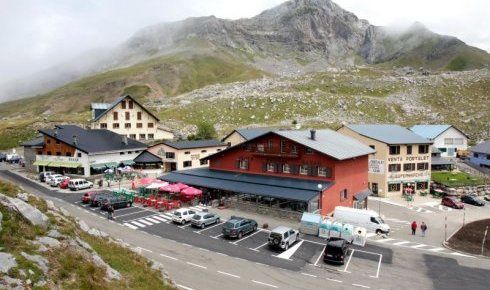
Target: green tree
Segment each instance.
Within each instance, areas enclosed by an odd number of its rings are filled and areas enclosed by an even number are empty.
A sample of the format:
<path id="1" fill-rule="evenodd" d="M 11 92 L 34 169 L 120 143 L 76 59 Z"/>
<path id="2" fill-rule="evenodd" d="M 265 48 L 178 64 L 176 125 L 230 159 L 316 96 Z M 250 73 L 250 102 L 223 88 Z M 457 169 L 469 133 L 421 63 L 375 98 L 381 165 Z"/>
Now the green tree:
<path id="1" fill-rule="evenodd" d="M 217 136 L 216 131 L 213 124 L 210 123 L 206 121 L 203 121 L 197 125 L 198 129 L 196 134 L 194 135 L 189 135 L 188 138 L 190 140 L 196 140 L 213 139 Z"/>

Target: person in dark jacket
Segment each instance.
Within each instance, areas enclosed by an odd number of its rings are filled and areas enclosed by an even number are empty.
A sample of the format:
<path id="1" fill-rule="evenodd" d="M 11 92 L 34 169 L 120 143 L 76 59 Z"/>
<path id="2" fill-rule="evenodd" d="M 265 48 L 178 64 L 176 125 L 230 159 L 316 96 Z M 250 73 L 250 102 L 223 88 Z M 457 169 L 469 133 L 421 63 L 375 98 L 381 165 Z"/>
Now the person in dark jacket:
<path id="1" fill-rule="evenodd" d="M 415 235 L 416 233 L 417 225 L 416 221 L 413 221 L 411 225 L 412 233 L 412 235 Z"/>
<path id="2" fill-rule="evenodd" d="M 425 237 L 425 235 L 427 228 L 427 226 L 423 221 L 420 226 L 421 232 L 422 232 L 422 236 Z"/>
<path id="3" fill-rule="evenodd" d="M 107 209 L 108 215 L 108 219 L 112 219 L 111 220 L 113 219 L 114 208 L 112 204 L 109 204 Z"/>

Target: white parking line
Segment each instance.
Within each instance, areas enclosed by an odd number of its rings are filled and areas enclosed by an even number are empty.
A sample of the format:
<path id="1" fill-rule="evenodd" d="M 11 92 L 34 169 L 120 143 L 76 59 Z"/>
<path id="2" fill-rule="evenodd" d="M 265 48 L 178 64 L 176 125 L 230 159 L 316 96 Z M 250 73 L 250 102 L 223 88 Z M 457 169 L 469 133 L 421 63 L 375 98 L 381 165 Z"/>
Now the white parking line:
<path id="1" fill-rule="evenodd" d="M 352 248 L 351 253 L 344 269 L 344 270 L 341 271 L 344 272 L 351 273 L 347 271 L 347 269 L 351 260 L 353 254 L 355 250 L 353 249 Z"/>
<path id="2" fill-rule="evenodd" d="M 378 255 L 380 256 L 377 269 L 376 276 L 371 276 L 369 277 L 375 278 L 379 278 L 379 274 L 382 260 L 382 255 L 380 254 Z"/>
<path id="3" fill-rule="evenodd" d="M 269 284 L 262 282 L 254 280 L 251 280 L 252 282 L 266 286 L 268 286 L 273 288 L 277 288 L 279 287 L 271 284 Z"/>
<path id="4" fill-rule="evenodd" d="M 260 231 L 261 233 L 261 229 L 258 229 L 257 231 L 245 237 L 234 242 L 231 243 L 236 245 L 237 243 L 242 241 L 246 239 L 252 237 L 250 236 L 254 236 L 254 235 L 259 233 Z"/>
<path id="5" fill-rule="evenodd" d="M 203 229 L 198 231 L 196 231 L 196 233 L 200 233 L 206 230 L 208 230 L 215 227 L 219 226 L 225 223 L 225 221 L 221 221 L 223 222 L 217 224 Z"/>
<path id="6" fill-rule="evenodd" d="M 207 269 L 207 267 L 197 264 L 189 262 L 186 262 L 186 263 L 195 267 L 202 268 L 203 269 Z"/>
<path id="7" fill-rule="evenodd" d="M 265 243 L 255 248 L 250 248 L 251 250 L 258 251 L 258 249 L 268 244 L 268 242 Z"/>
<path id="8" fill-rule="evenodd" d="M 214 236 L 211 238 L 217 239 L 222 236 L 224 235 L 222 234 L 218 234 L 220 235 Z"/>
<path id="9" fill-rule="evenodd" d="M 217 272 L 224 275 L 236 278 L 240 278 L 240 276 L 225 272 L 221 271 L 218 270 Z"/>
<path id="10" fill-rule="evenodd" d="M 182 285 L 178 284 L 176 284 L 176 286 L 185 290 L 195 290 L 195 289 Z"/>
<path id="11" fill-rule="evenodd" d="M 144 228 L 142 227 L 146 227 L 147 226 L 143 224 L 136 221 L 132 221 L 131 223 L 135 225 Z"/>
<path id="12" fill-rule="evenodd" d="M 152 225 L 154 224 L 150 222 L 143 219 L 140 219 L 137 221 L 145 224 L 148 225 Z"/>
<path id="13" fill-rule="evenodd" d="M 124 223 L 124 225 L 132 229 L 137 229 L 137 227 L 133 225 L 128 223 Z"/>
<path id="14" fill-rule="evenodd" d="M 408 241 L 403 241 L 401 242 L 394 243 L 391 245 L 398 245 L 396 246 L 408 244 L 412 243 Z"/>
<path id="15" fill-rule="evenodd" d="M 314 266 L 317 266 L 318 263 L 321 257 L 322 257 L 326 247 L 326 244 L 320 254 L 316 260 L 314 264 Z"/>
<path id="16" fill-rule="evenodd" d="M 302 275 L 316 278 L 318 277 L 315 275 L 310 274 L 306 273 L 301 273 Z"/>
<path id="17" fill-rule="evenodd" d="M 152 218 L 156 215 L 149 215 L 145 216 L 132 219 L 122 221 L 125 222 L 129 222 L 138 220 L 150 217 Z"/>
<path id="18" fill-rule="evenodd" d="M 374 240 L 379 243 L 384 243 L 386 242 L 396 240 L 392 238 L 385 238 L 387 239 L 384 239 Z"/>
<path id="19" fill-rule="evenodd" d="M 178 226 L 178 227 L 182 229 L 188 227 L 192 225 L 191 223 L 187 223 L 189 224 Z"/>
<path id="20" fill-rule="evenodd" d="M 290 258 L 299 248 L 303 243 L 305 241 L 301 240 L 292 247 L 278 255 L 276 257 L 283 259 L 290 260 Z"/>
<path id="21" fill-rule="evenodd" d="M 177 261 L 178 259 L 177 258 L 162 254 L 160 254 L 160 256 L 173 260 Z"/>
<path id="22" fill-rule="evenodd" d="M 358 287 L 365 288 L 369 289 L 371 287 L 369 286 L 359 284 L 355 284 L 355 283 L 351 285 Z"/>
<path id="23" fill-rule="evenodd" d="M 161 221 L 151 218 L 144 218 L 147 220 L 156 224 L 160 223 Z"/>
<path id="24" fill-rule="evenodd" d="M 167 222 L 170 221 L 166 219 L 159 216 L 154 216 L 151 218 L 158 220 L 162 222 Z"/>
<path id="25" fill-rule="evenodd" d="M 328 280 L 333 282 L 342 283 L 343 281 L 335 279 L 329 278 L 325 278 Z"/>
<path id="26" fill-rule="evenodd" d="M 441 247 L 438 248 L 428 249 L 428 251 L 435 252 L 439 252 L 445 250 L 444 248 L 439 248 Z"/>
<path id="27" fill-rule="evenodd" d="M 411 248 L 416 248 L 414 249 L 425 247 L 429 245 L 421 244 L 417 244 L 419 245 L 411 246 Z"/>

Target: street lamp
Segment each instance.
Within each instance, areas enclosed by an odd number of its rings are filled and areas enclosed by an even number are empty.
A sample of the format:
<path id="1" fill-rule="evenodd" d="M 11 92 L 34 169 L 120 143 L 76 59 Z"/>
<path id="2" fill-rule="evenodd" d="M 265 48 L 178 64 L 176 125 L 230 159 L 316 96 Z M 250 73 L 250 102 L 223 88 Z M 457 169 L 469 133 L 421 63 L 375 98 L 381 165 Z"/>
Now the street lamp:
<path id="1" fill-rule="evenodd" d="M 321 210 L 323 202 L 322 203 L 323 195 L 322 197 L 323 192 L 322 190 L 323 186 L 322 184 L 318 184 L 317 187 L 319 191 L 320 198 L 319 203 L 319 207 L 320 213 L 321 215 Z"/>

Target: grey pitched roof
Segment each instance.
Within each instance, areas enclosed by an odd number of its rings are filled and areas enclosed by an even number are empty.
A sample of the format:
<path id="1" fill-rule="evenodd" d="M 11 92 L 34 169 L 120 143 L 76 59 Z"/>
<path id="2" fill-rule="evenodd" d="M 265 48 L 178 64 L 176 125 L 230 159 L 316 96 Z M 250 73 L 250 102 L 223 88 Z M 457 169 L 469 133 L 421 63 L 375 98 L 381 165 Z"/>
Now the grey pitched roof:
<path id="1" fill-rule="evenodd" d="M 64 143 L 74 147 L 86 153 L 93 153 L 117 151 L 132 150 L 130 149 L 139 150 L 147 149 L 147 145 L 138 141 L 128 138 L 127 139 L 127 145 L 123 141 L 123 136 L 120 135 L 108 130 L 102 129 L 86 129 L 73 125 L 58 125 L 53 129 L 40 129 L 39 132 L 56 139 Z M 76 136 L 77 142 L 74 142 L 74 136 Z"/>
<path id="2" fill-rule="evenodd" d="M 196 148 L 213 147 L 217 147 L 226 146 L 225 144 L 217 140 L 211 139 L 207 139 L 209 140 L 193 140 L 171 141 L 165 141 L 161 143 L 176 149 L 189 149 Z"/>
<path id="3" fill-rule="evenodd" d="M 356 125 L 352 124 L 353 125 L 344 125 L 348 128 L 354 131 L 363 136 L 373 139 L 377 140 L 384 143 L 393 145 L 406 144 L 431 144 L 433 142 L 416 134 L 408 129 L 398 125 L 392 124 L 360 124 Z"/>
<path id="4" fill-rule="evenodd" d="M 161 158 L 155 155 L 150 152 L 145 150 L 146 151 L 141 152 L 133 161 L 136 163 L 163 163 Z"/>
<path id="5" fill-rule="evenodd" d="M 206 168 L 197 168 L 193 169 L 176 171 L 160 176 L 159 179 L 172 182 L 180 182 L 194 186 L 213 188 L 235 192 L 254 194 L 267 197 L 282 198 L 301 201 L 308 201 L 319 195 L 318 184 L 321 183 L 324 190 L 330 187 L 333 183 L 323 181 L 305 180 L 289 178 L 242 173 L 238 174 L 231 172 L 217 170 L 213 170 Z"/>
<path id="6" fill-rule="evenodd" d="M 21 143 L 21 146 L 26 147 L 42 147 L 44 144 L 44 137 L 41 136 Z"/>
<path id="7" fill-rule="evenodd" d="M 353 138 L 328 129 L 324 129 L 320 130 L 316 130 L 316 136 L 315 140 L 310 139 L 310 130 L 282 130 L 274 131 L 274 133 L 294 141 L 310 148 L 339 160 L 343 160 L 375 153 L 376 151 L 370 147 Z"/>
<path id="8" fill-rule="evenodd" d="M 480 153 L 490 154 L 490 140 L 489 140 L 482 142 L 474 146 L 470 149 L 470 151 Z"/>
<path id="9" fill-rule="evenodd" d="M 98 113 L 98 117 L 97 115 L 92 122 L 96 122 L 98 120 L 104 115 L 111 110 L 126 98 L 130 98 L 134 103 L 138 105 L 146 112 L 150 115 L 154 117 L 157 121 L 160 121 L 158 117 L 156 116 L 142 105 L 130 95 L 123 95 L 115 100 L 115 101 L 106 108 L 104 112 L 100 113 Z M 105 103 L 93 103 L 94 104 L 98 104 L 100 108 L 101 107 L 104 107 Z"/>
<path id="10" fill-rule="evenodd" d="M 410 128 L 410 130 L 419 135 L 430 140 L 432 140 L 436 138 L 440 135 L 447 130 L 452 127 L 460 132 L 467 137 L 467 135 L 463 132 L 457 128 L 451 125 L 443 124 L 427 124 L 423 125 L 415 125 Z"/>
<path id="11" fill-rule="evenodd" d="M 243 129 L 238 129 L 234 130 L 223 138 L 222 141 L 223 141 L 236 132 L 240 135 L 246 140 L 250 140 L 267 133 L 271 131 L 265 128 L 245 128 Z"/>
<path id="12" fill-rule="evenodd" d="M 101 109 L 106 110 L 112 105 L 109 103 L 91 103 L 91 108 L 94 109 Z"/>

